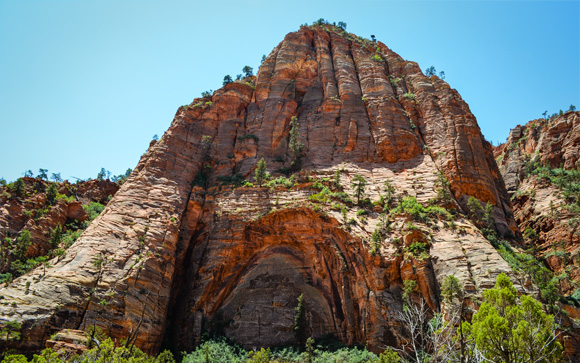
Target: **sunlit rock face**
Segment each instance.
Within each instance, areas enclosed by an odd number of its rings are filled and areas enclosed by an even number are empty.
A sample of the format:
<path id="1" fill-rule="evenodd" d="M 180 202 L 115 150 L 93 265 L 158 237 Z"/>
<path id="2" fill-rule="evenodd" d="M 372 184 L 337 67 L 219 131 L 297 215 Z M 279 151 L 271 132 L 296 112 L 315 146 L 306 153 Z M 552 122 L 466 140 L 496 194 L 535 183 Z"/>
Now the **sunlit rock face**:
<path id="1" fill-rule="evenodd" d="M 399 343 L 405 333 L 395 315 L 401 309 L 403 280 L 416 280 L 415 300 L 423 298 L 432 309 L 440 308 L 440 285 L 446 276 L 454 273 L 473 296 L 492 286 L 498 273 L 512 270 L 474 226 L 459 214 L 452 229 L 445 220 L 414 221 L 407 213 L 389 213 L 396 201 L 384 211 L 382 205 L 357 206 L 351 183 L 358 173 L 368 181 L 364 197 L 375 203 L 383 194 L 386 180 L 395 188 L 395 201 L 411 195 L 424 204 L 437 196 L 437 177 L 440 172 L 449 180 L 452 199 L 448 206 L 461 213 L 470 195 L 494 207 L 493 214 L 498 232 L 506 235 L 516 230 L 509 201 L 492 153 L 466 103 L 443 79 L 423 75 L 417 63 L 406 61 L 383 44 L 361 39 L 338 30 L 305 27 L 287 35 L 265 60 L 257 75 L 225 86 L 210 96 L 179 109 L 167 133 L 147 150 L 136 168 L 101 214 L 60 260 L 55 260 L 47 271 L 36 270 L 1 289 L 0 320 L 19 320 L 28 339 L 12 343 L 21 350 L 38 350 L 52 333 L 63 328 L 84 329 L 95 324 L 115 338 L 130 338 L 145 351 L 156 352 L 164 340 L 180 350 L 193 349 L 204 331 L 224 334 L 247 348 L 292 343 L 296 300 L 303 293 L 308 333 L 316 337 L 330 334 L 347 343 L 367 344 L 373 350 Z M 240 186 L 227 184 L 236 178 L 252 181 L 256 164 L 263 157 L 273 178 L 287 171 L 294 174 L 294 185 Z M 352 201 L 335 197 L 312 200 L 311 195 L 319 192 L 316 181 L 339 193 L 333 176 L 338 169 L 342 190 Z M 299 162 L 295 163 L 289 145 L 292 116 L 297 118 L 299 139 L 304 145 Z M 410 253 L 408 248 L 415 242 L 424 246 L 423 254 Z M 378 242 L 370 237 L 377 228 L 383 232 Z"/>

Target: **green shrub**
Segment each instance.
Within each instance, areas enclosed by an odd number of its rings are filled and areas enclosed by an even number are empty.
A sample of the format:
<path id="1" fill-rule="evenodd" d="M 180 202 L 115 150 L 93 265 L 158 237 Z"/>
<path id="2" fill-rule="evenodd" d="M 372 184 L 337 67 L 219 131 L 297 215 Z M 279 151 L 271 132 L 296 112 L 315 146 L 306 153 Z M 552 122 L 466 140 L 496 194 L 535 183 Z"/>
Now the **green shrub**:
<path id="1" fill-rule="evenodd" d="M 413 242 L 412 244 L 404 248 L 404 251 L 413 254 L 411 255 L 417 256 L 424 252 L 428 252 L 428 247 L 426 243 L 422 242 Z"/>
<path id="2" fill-rule="evenodd" d="M 416 99 L 416 98 L 415 94 L 411 93 L 412 92 L 408 92 L 404 94 L 403 93 L 403 97 L 407 99 L 415 101 Z"/>
<path id="3" fill-rule="evenodd" d="M 217 178 L 217 181 L 221 182 L 223 184 L 227 184 L 237 186 L 242 186 L 245 181 L 245 180 L 241 174 L 235 174 L 231 176 L 221 176 Z"/>
<path id="4" fill-rule="evenodd" d="M 241 136 L 240 137 L 239 135 L 238 140 L 243 141 L 243 140 L 252 139 L 257 142 L 259 140 L 257 136 L 253 134 L 246 134 Z"/>

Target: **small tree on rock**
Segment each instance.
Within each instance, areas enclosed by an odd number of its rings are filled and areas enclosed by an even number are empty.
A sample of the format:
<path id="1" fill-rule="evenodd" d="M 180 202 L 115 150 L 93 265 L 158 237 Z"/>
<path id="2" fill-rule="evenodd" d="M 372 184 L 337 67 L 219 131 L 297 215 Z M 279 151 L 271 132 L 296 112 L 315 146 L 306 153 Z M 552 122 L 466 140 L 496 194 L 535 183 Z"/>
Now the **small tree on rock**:
<path id="1" fill-rule="evenodd" d="M 261 186 L 268 176 L 266 169 L 266 163 L 263 157 L 258 161 L 257 165 L 254 178 L 256 183 Z"/>
<path id="2" fill-rule="evenodd" d="M 226 75 L 223 80 L 223 86 L 227 85 L 228 84 L 233 82 L 233 80 L 231 76 L 230 75 Z"/>
<path id="3" fill-rule="evenodd" d="M 242 70 L 245 75 L 245 77 L 249 77 L 253 75 L 253 68 L 246 65 L 247 66 L 244 66 Z"/>
<path id="4" fill-rule="evenodd" d="M 299 126 L 298 118 L 295 116 L 291 117 L 289 136 L 290 135 L 289 143 L 289 147 L 292 154 L 292 167 L 297 168 L 300 164 L 302 153 L 304 148 L 304 144 L 301 141 L 300 135 L 298 130 Z"/>
<path id="5" fill-rule="evenodd" d="M 48 174 L 47 176 L 48 169 L 44 169 L 40 168 L 39 171 L 39 173 L 37 177 L 43 180 L 48 180 Z"/>
<path id="6" fill-rule="evenodd" d="M 357 199 L 357 204 L 360 204 L 361 201 L 364 197 L 366 189 L 367 181 L 362 175 L 358 174 L 353 178 L 351 185 L 354 191 L 355 195 Z"/>
<path id="7" fill-rule="evenodd" d="M 57 184 L 56 183 L 52 183 L 48 188 L 46 194 L 47 201 L 50 205 L 54 205 L 56 201 L 58 194 Z"/>

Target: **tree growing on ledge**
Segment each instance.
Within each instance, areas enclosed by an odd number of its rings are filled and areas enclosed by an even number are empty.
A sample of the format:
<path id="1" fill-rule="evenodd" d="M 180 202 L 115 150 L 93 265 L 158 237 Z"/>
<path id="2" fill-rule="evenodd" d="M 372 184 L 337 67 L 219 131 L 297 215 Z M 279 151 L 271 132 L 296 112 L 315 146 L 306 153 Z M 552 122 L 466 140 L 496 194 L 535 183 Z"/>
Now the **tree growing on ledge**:
<path id="1" fill-rule="evenodd" d="M 227 85 L 228 84 L 233 82 L 233 80 L 231 76 L 230 75 L 226 75 L 223 80 L 223 86 Z"/>
<path id="2" fill-rule="evenodd" d="M 292 155 L 292 167 L 295 168 L 299 166 L 301 159 L 304 146 L 300 139 L 300 135 L 298 130 L 299 124 L 297 116 L 291 116 L 290 129 L 289 135 L 290 133 L 289 147 L 291 151 Z"/>
<path id="3" fill-rule="evenodd" d="M 367 181 L 362 175 L 358 174 L 353 178 L 351 185 L 353 189 L 357 199 L 357 204 L 360 204 L 361 199 L 364 199 L 364 197 L 366 189 Z"/>
<path id="4" fill-rule="evenodd" d="M 245 75 L 245 77 L 249 77 L 253 75 L 253 68 L 246 65 L 247 66 L 244 66 L 242 70 Z"/>
<path id="5" fill-rule="evenodd" d="M 258 161 L 257 166 L 254 178 L 256 183 L 261 186 L 263 183 L 267 178 L 266 163 L 263 157 Z"/>

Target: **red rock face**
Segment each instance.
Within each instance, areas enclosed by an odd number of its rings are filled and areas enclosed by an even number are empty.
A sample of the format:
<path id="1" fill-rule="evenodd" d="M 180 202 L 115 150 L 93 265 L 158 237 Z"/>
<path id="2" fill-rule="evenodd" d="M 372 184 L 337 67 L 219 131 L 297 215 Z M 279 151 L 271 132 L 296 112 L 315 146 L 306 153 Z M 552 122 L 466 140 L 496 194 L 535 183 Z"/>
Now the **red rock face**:
<path id="1" fill-rule="evenodd" d="M 530 121 L 525 126 L 518 126 L 512 130 L 506 143 L 495 148 L 495 152 L 501 172 L 504 177 L 508 191 L 512 197 L 515 218 L 518 223 L 525 247 L 533 247 L 536 258 L 544 263 L 558 278 L 557 288 L 562 296 L 567 297 L 567 304 L 561 304 L 562 309 L 566 310 L 570 318 L 575 319 L 579 312 L 571 298 L 580 285 L 580 230 L 577 222 L 580 216 L 570 199 L 565 196 L 561 189 L 544 179 L 540 178 L 532 172 L 534 162 L 554 168 L 562 168 L 566 170 L 576 169 L 578 165 L 580 145 L 580 112 L 568 112 L 563 115 L 546 120 L 542 119 Z M 580 348 L 580 336 L 572 320 L 565 318 L 562 324 L 570 328 L 564 340 L 564 346 L 567 354 L 577 359 Z"/>
<path id="2" fill-rule="evenodd" d="M 347 343 L 367 343 L 374 349 L 398 343 L 403 332 L 394 316 L 401 307 L 402 279 L 417 280 L 416 300 L 422 296 L 433 310 L 439 306 L 439 285 L 448 274 L 456 274 L 474 295 L 493 284 L 494 277 L 511 269 L 468 220 L 459 219 L 460 232 L 447 230 L 444 223 L 416 223 L 427 237 L 426 256 L 412 255 L 399 242 L 407 232 L 407 216 L 392 215 L 392 226 L 372 255 L 369 251 L 370 236 L 383 217 L 371 207 L 363 221 L 352 203 L 342 204 L 356 224 L 347 226 L 340 211 L 328 204 L 312 204 L 306 170 L 316 179 L 343 169 L 340 179 L 347 194 L 354 196 L 349 184 L 356 173 L 368 179 L 367 197 L 377 201 L 387 179 L 395 186 L 398 198 L 414 196 L 422 203 L 436 196 L 436 171 L 442 171 L 450 182 L 456 208 L 462 209 L 470 195 L 493 205 L 497 229 L 504 233 L 517 228 L 509 214 L 510 204 L 488 143 L 484 141 L 475 119 L 458 93 L 437 77 L 425 77 L 416 63 L 405 61 L 381 43 L 376 44 L 320 28 L 305 28 L 287 35 L 263 63 L 252 86 L 233 82 L 206 98 L 179 109 L 172 124 L 161 140 L 151 146 L 134 171 L 104 210 L 61 260 L 44 274 L 36 271 L 0 291 L 9 305 L 0 306 L 0 319 L 21 321 L 29 340 L 17 343 L 21 349 L 36 350 L 51 333 L 64 328 L 83 329 L 95 323 L 116 338 L 128 337 L 148 353 L 158 350 L 165 335 L 181 350 L 193 348 L 203 331 L 222 332 L 248 347 L 292 342 L 293 315 L 297 296 L 304 293 L 311 335 L 333 334 Z M 220 186 L 220 182 L 237 175 L 251 181 L 257 161 L 263 156 L 271 173 L 292 167 L 289 137 L 291 116 L 298 117 L 300 138 L 304 146 L 299 184 L 290 189 Z M 29 280 L 32 293 L 23 294 Z"/>

